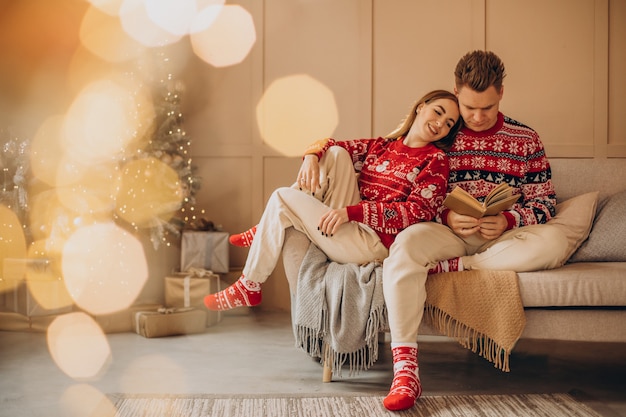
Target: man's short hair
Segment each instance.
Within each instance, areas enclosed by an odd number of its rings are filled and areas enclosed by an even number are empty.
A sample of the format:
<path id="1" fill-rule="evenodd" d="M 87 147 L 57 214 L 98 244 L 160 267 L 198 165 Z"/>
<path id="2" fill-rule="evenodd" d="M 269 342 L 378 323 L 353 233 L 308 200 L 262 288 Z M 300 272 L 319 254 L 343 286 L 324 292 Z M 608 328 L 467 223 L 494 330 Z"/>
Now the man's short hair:
<path id="1" fill-rule="evenodd" d="M 488 51 L 477 50 L 468 53 L 460 59 L 454 71 L 456 87 L 459 91 L 462 87 L 466 86 L 477 92 L 483 92 L 493 85 L 497 91 L 501 90 L 504 77 L 506 76 L 504 65 L 499 57 L 495 53 Z"/>

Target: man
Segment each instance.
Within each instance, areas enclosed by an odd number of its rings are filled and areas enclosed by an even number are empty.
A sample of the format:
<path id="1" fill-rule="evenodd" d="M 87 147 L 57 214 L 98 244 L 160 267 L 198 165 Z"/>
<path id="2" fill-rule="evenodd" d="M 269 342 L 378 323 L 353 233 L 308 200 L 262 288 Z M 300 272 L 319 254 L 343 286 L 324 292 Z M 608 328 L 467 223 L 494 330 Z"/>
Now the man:
<path id="1" fill-rule="evenodd" d="M 462 57 L 455 68 L 455 89 L 465 126 L 457 135 L 455 143 L 449 152 L 450 174 L 448 193 L 458 185 L 480 201 L 501 182 L 507 182 L 521 198 L 510 208 L 496 215 L 477 218 L 459 214 L 442 206 L 436 221 L 416 224 L 402 231 L 397 237 L 383 266 L 384 293 L 388 311 L 394 366 L 394 378 L 389 394 L 383 402 L 388 410 L 404 410 L 412 407 L 421 394 L 417 355 L 417 337 L 426 299 L 425 284 L 428 273 L 477 269 L 528 271 L 556 268 L 562 264 L 566 255 L 567 239 L 557 228 L 544 224 L 555 214 L 556 196 L 551 180 L 551 169 L 538 134 L 532 129 L 502 114 L 498 108 L 503 95 L 504 64 L 493 52 L 473 51 Z"/>

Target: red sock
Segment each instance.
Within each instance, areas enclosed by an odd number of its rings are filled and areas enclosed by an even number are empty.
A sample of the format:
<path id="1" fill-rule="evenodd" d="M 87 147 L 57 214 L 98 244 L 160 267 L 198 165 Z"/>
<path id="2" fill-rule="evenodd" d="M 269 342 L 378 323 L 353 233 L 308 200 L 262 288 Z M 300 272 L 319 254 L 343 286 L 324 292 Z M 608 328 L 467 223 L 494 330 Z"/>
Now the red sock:
<path id="1" fill-rule="evenodd" d="M 407 345 L 398 345 L 392 348 L 394 367 L 394 376 L 390 391 L 383 401 L 385 408 L 391 411 L 398 411 L 410 409 L 414 406 L 415 402 L 421 395 L 422 389 L 419 377 L 419 371 L 417 357 L 418 348 L 414 345 L 405 344 Z"/>
<path id="2" fill-rule="evenodd" d="M 261 287 L 260 283 L 249 281 L 242 275 L 235 283 L 223 290 L 214 294 L 207 295 L 204 299 L 204 303 L 207 308 L 214 311 L 222 311 L 244 306 L 252 307 L 261 303 L 262 297 Z"/>
<path id="3" fill-rule="evenodd" d="M 463 267 L 461 257 L 456 257 L 458 258 L 454 258 L 447 260 L 439 261 L 433 268 L 429 269 L 428 273 L 431 274 L 446 272 L 463 271 Z"/>
<path id="4" fill-rule="evenodd" d="M 229 237 L 229 241 L 232 245 L 240 247 L 250 247 L 252 243 L 255 233 L 256 235 L 257 226 L 255 226 L 250 229 L 246 231 L 239 234 L 234 234 Z"/>

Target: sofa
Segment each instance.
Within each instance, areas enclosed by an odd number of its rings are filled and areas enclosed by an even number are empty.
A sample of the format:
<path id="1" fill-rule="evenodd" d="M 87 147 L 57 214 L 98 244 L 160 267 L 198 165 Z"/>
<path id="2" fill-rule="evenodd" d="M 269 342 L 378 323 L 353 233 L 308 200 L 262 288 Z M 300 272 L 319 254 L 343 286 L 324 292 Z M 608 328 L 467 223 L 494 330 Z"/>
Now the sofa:
<path id="1" fill-rule="evenodd" d="M 520 293 L 527 320 L 521 339 L 547 339 L 573 341 L 606 342 L 626 342 L 626 216 L 626 158 L 608 158 L 604 159 L 551 159 L 553 181 L 557 194 L 557 214 L 551 222 L 561 228 L 568 238 L 569 252 L 561 267 L 552 270 L 518 273 Z M 303 233 L 288 229 L 283 250 L 283 262 L 292 297 L 295 293 L 300 265 L 311 242 Z M 419 333 L 433 335 L 433 329 L 423 323 Z"/>

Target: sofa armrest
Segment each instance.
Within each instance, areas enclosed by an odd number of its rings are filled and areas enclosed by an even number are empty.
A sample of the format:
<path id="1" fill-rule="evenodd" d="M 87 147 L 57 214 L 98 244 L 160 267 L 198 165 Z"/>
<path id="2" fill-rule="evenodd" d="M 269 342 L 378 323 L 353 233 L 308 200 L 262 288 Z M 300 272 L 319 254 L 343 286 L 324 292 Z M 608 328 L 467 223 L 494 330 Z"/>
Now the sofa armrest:
<path id="1" fill-rule="evenodd" d="M 293 296 L 296 293 L 298 277 L 301 264 L 311 242 L 305 234 L 296 230 L 292 227 L 288 227 L 285 232 L 285 237 L 282 254 L 282 258 L 286 277 L 289 285 L 290 292 Z"/>

